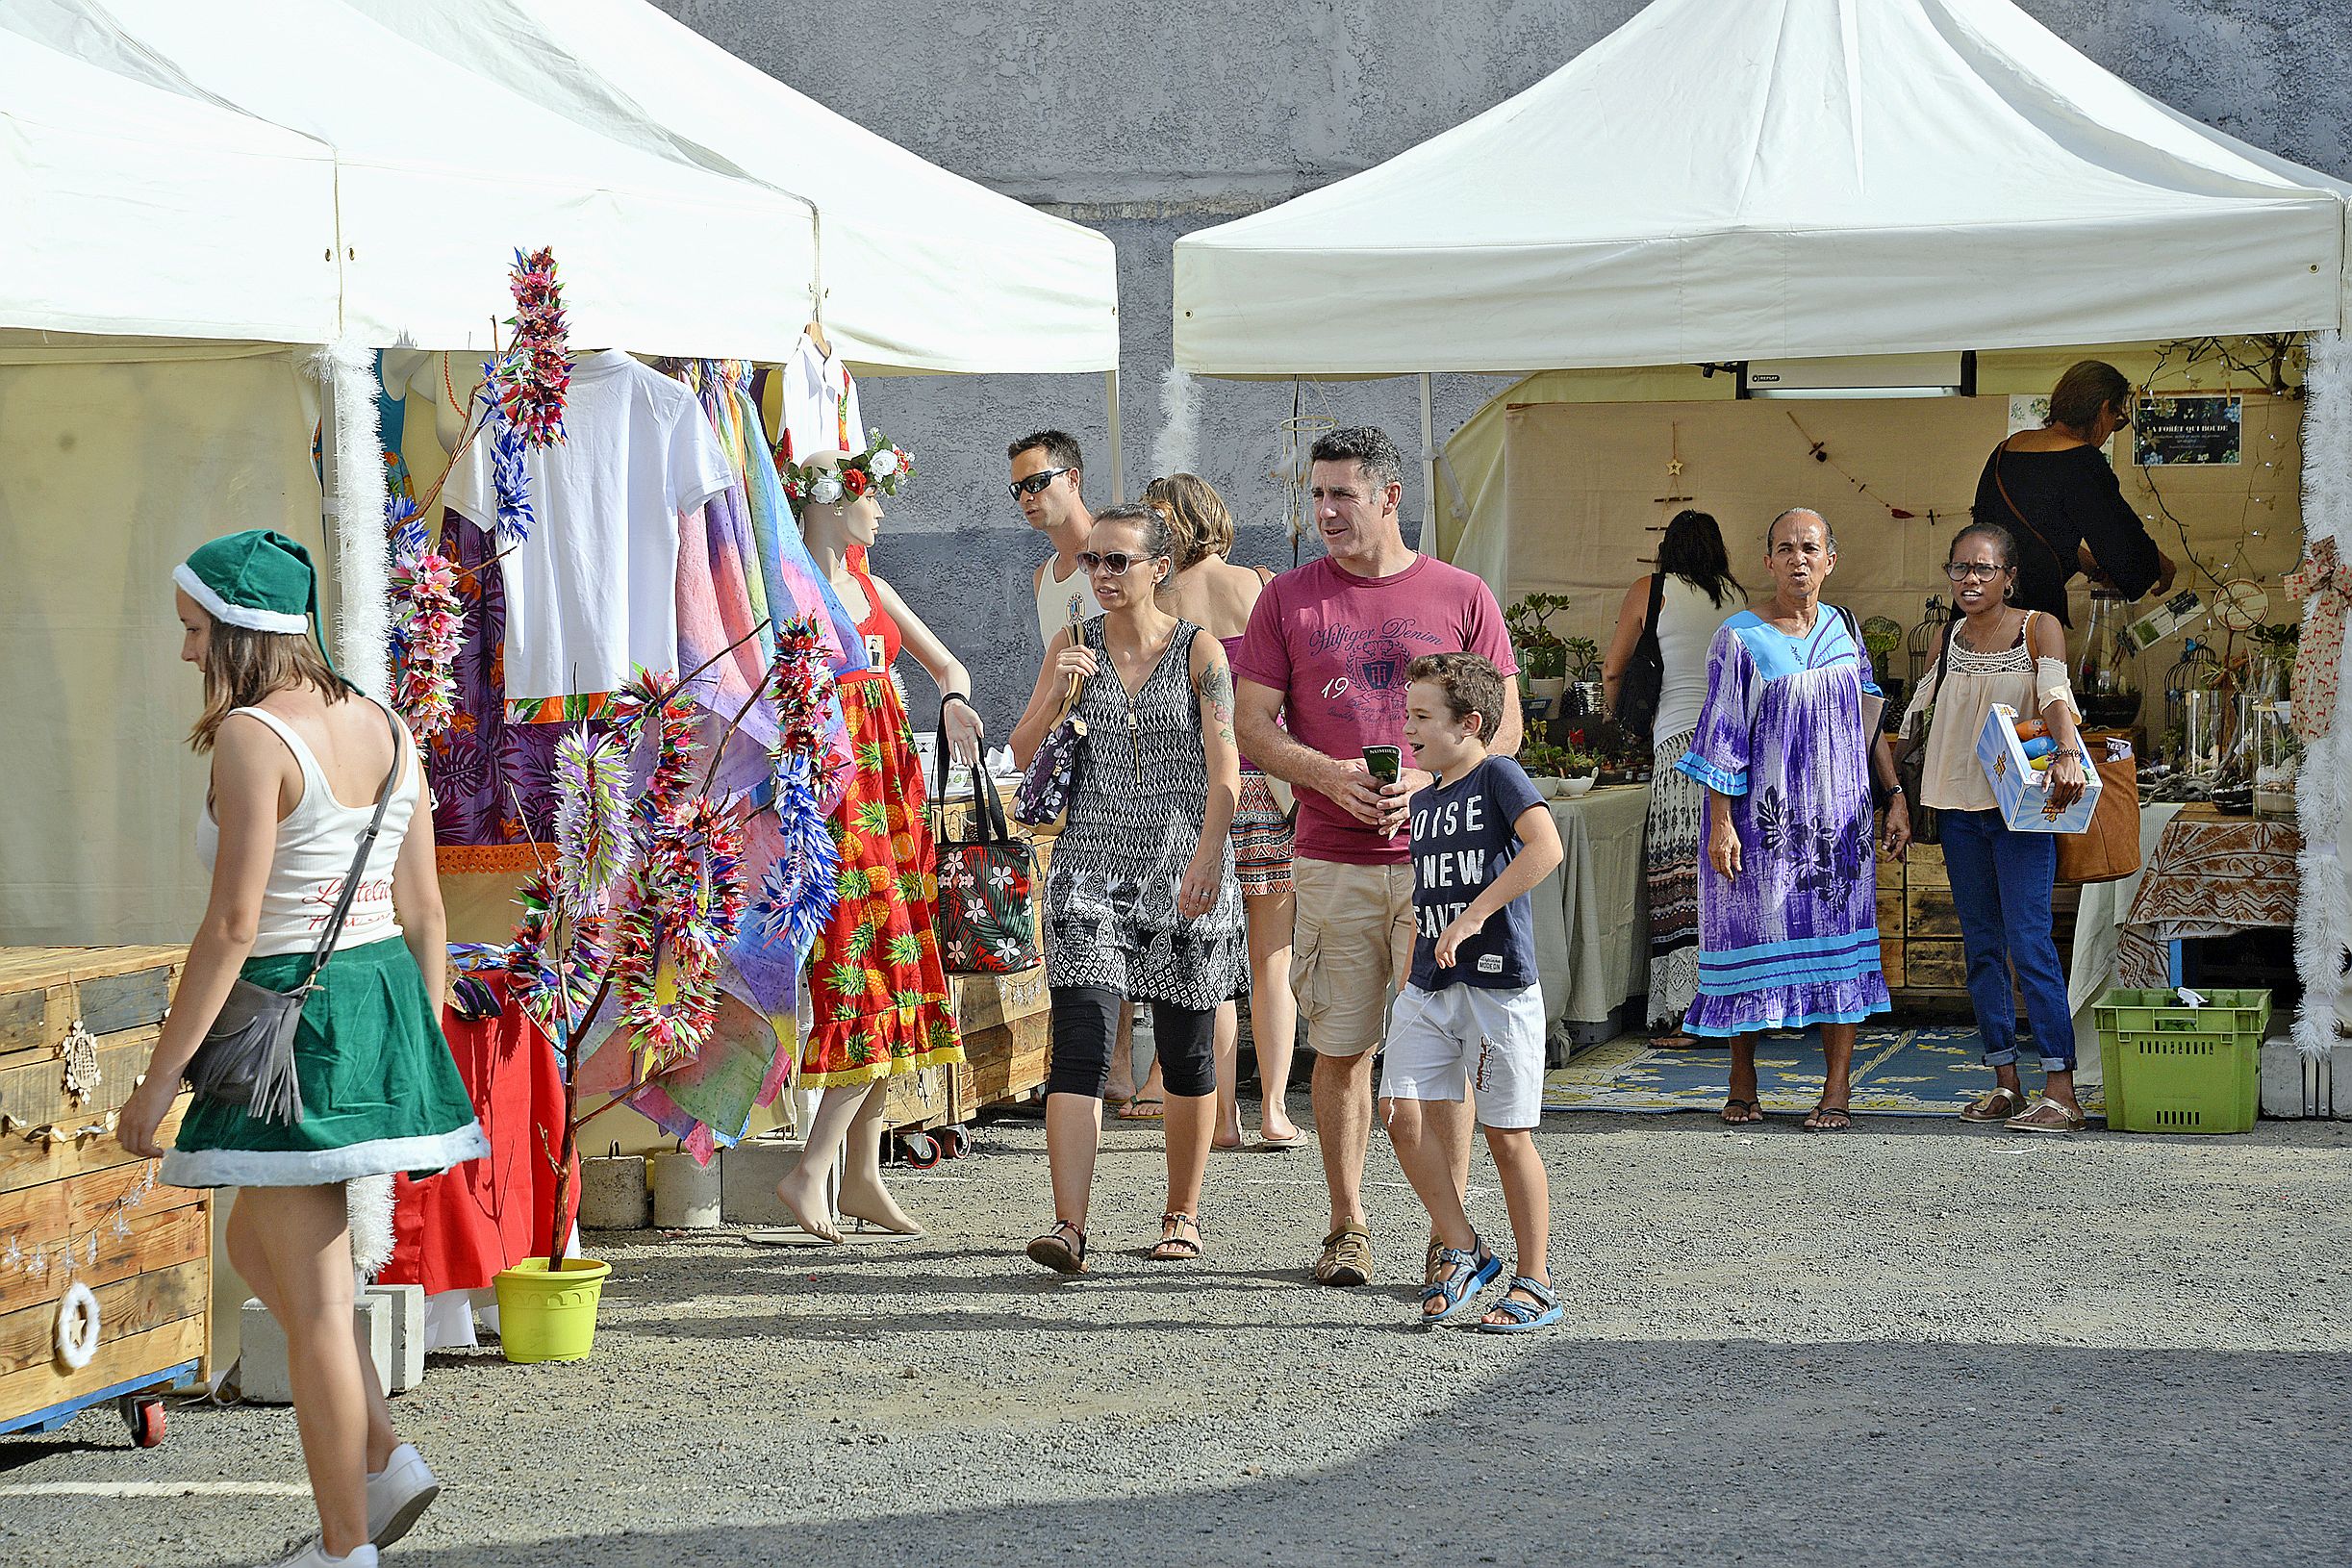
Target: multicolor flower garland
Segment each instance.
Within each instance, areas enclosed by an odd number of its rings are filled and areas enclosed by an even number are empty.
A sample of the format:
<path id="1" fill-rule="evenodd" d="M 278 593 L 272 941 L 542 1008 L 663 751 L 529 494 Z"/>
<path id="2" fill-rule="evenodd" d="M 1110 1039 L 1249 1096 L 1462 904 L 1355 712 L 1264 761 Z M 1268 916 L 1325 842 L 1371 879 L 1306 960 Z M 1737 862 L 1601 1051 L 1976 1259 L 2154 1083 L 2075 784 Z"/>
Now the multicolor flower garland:
<path id="1" fill-rule="evenodd" d="M 565 735 L 557 744 L 554 760 L 557 802 L 554 818 L 560 884 L 582 909 L 603 910 L 630 865 L 634 847 L 630 831 L 628 758 L 625 746 L 615 732 L 594 734 L 584 725 Z"/>
<path id="2" fill-rule="evenodd" d="M 393 671 L 392 701 L 421 744 L 448 728 L 457 708 L 454 665 L 463 642 L 464 608 L 456 591 L 457 565 L 432 548 L 429 532 L 410 499 L 394 494 L 387 502 L 387 524 L 392 540 L 392 592 L 393 615 L 392 645 Z"/>
<path id="3" fill-rule="evenodd" d="M 613 981 L 621 1008 L 620 1027 L 636 1048 L 640 1082 L 694 1056 L 708 1042 L 718 1004 L 719 961 L 743 915 L 740 828 L 694 787 L 692 763 L 698 750 L 691 710 L 673 674 L 640 671 L 616 698 L 620 729 L 632 746 L 643 745 L 650 727 L 656 766 L 635 812 L 636 862 L 613 956 Z M 670 960 L 671 1002 L 661 1002 L 658 984 L 665 955 Z"/>
<path id="4" fill-rule="evenodd" d="M 528 448 L 541 449 L 565 443 L 564 405 L 571 370 L 568 347 L 568 324 L 561 303 L 561 288 L 551 248 L 544 247 L 526 253 L 517 249 L 509 282 L 518 311 L 508 323 L 516 329 L 499 374 L 497 396 L 503 414 Z"/>

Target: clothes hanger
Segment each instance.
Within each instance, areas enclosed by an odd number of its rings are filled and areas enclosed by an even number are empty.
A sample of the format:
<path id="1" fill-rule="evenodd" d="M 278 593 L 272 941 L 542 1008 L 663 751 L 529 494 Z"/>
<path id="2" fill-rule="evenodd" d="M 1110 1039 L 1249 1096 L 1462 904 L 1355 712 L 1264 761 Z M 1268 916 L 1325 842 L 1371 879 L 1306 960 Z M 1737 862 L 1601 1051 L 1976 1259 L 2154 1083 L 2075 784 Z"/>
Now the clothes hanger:
<path id="1" fill-rule="evenodd" d="M 804 327 L 804 334 L 818 349 L 822 356 L 829 360 L 833 357 L 833 351 L 825 335 L 821 320 L 813 317 Z"/>

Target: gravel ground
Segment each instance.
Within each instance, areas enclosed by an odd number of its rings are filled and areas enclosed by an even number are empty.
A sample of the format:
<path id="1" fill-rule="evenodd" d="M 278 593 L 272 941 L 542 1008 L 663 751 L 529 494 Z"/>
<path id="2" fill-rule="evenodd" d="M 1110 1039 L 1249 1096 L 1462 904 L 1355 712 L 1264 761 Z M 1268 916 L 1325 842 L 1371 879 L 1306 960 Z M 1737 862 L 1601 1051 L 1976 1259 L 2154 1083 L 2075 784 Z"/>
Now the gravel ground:
<path id="1" fill-rule="evenodd" d="M 1303 1274 L 1323 1227 L 1314 1153 L 1220 1153 L 1211 1166 L 1203 1263 L 1146 1261 L 1159 1204 L 1157 1129 L 1113 1128 L 1099 1177 L 1094 1277 L 1063 1282 L 1018 1253 L 1048 1216 L 1042 1129 L 1020 1120 L 984 1126 L 976 1154 L 898 1185 L 933 1235 L 817 1250 L 750 1248 L 733 1231 L 592 1237 L 615 1268 L 593 1360 L 518 1368 L 490 1355 L 443 1356 L 394 1410 L 449 1487 L 394 1560 L 454 1568 L 527 1563 L 1097 1561 L 1153 1564 L 1520 1561 L 1950 1564 L 1985 1553 L 2045 1563 L 2345 1563 L 2352 1552 L 2352 1124 L 2265 1124 L 2254 1136 L 2202 1141 L 2096 1134 L 2046 1143 L 1879 1118 L 1841 1137 L 1805 1137 L 1789 1122 L 1732 1133 L 1698 1117 L 1554 1117 L 1540 1136 L 1555 1189 L 1554 1260 L 1571 1328 L 1517 1340 L 1409 1327 L 1425 1222 L 1377 1137 L 1372 1195 L 1380 1280 L 1358 1292 L 1313 1288 Z M 263 1561 L 309 1519 L 291 1417 L 283 1409 L 175 1409 L 164 1447 L 139 1454 L 96 1414 L 51 1439 L 0 1439 L 0 1562 L 16 1568 Z M 58 1482 L 276 1482 L 276 1496 L 215 1490 L 168 1501 L 56 1495 Z M 1508 1229 L 1482 1156 L 1473 1211 L 1491 1237 Z"/>

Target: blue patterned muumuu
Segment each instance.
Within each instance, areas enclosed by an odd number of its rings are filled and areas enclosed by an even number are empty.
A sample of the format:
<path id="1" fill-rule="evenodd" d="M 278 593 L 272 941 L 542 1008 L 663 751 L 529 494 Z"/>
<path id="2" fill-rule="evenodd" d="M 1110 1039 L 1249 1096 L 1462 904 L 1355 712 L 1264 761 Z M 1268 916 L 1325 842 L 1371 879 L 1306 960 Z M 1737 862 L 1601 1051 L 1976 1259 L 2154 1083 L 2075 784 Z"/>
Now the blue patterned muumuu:
<path id="1" fill-rule="evenodd" d="M 1693 1034 L 1724 1036 L 1820 1023 L 1851 1023 L 1889 1008 L 1877 934 L 1868 743 L 1861 721 L 1861 697 L 1881 695 L 1840 612 L 1822 603 L 1809 634 L 1792 637 L 1746 611 L 1728 619 L 1711 642 L 1707 695 L 1691 747 L 1676 765 L 1681 772 L 1728 797 L 1743 854 L 1742 874 L 1725 879 L 1703 853 L 1699 872 L 1700 991 L 1684 1026 Z"/>

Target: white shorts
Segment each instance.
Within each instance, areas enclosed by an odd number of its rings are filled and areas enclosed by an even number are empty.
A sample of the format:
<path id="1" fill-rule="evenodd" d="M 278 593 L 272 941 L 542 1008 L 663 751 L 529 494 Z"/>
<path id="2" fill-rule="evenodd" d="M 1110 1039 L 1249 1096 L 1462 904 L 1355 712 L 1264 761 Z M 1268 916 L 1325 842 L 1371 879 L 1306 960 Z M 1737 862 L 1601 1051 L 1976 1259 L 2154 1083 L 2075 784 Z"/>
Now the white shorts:
<path id="1" fill-rule="evenodd" d="M 1505 990 L 1456 984 L 1432 992 L 1408 984 L 1395 1002 L 1385 1045 L 1379 1096 L 1386 1099 L 1462 1101 L 1466 1086 L 1475 1086 L 1476 1114 L 1481 1125 L 1500 1129 L 1533 1129 L 1540 1118 L 1545 1062 L 1546 1024 L 1539 986 Z"/>

